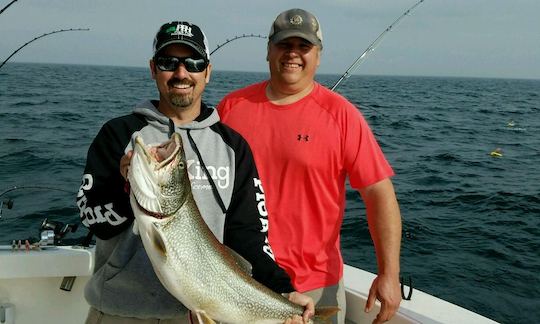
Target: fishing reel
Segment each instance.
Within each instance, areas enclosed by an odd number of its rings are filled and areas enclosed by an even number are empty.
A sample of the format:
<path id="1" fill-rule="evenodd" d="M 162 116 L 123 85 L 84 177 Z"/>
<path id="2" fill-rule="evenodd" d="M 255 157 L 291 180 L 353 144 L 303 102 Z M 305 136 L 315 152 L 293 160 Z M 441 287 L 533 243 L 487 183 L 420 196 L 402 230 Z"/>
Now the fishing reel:
<path id="1" fill-rule="evenodd" d="M 41 246 L 47 246 L 58 245 L 65 236 L 69 233 L 75 232 L 78 228 L 78 224 L 65 224 L 61 222 L 57 221 L 51 221 L 45 218 L 40 227 L 41 238 L 40 243 Z"/>

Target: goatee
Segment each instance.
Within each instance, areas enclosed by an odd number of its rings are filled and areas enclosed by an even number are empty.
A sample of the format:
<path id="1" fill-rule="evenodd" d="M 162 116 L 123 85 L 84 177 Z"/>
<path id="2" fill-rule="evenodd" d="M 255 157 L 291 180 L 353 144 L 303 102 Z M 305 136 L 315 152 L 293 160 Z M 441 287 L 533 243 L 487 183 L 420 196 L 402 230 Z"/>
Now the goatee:
<path id="1" fill-rule="evenodd" d="M 192 104 L 193 100 L 193 98 L 189 95 L 185 95 L 171 94 L 170 96 L 170 100 L 173 106 L 183 108 L 188 107 Z"/>

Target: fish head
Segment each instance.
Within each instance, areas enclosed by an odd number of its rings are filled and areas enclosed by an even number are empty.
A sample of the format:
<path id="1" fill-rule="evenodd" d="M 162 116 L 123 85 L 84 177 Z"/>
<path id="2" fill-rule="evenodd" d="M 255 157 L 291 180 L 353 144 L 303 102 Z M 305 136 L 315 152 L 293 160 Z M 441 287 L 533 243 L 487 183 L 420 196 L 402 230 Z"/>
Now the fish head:
<path id="1" fill-rule="evenodd" d="M 145 214 L 159 218 L 165 218 L 174 214 L 183 205 L 191 191 L 189 178 L 187 172 L 187 165 L 181 137 L 178 133 L 174 133 L 168 141 L 156 146 L 150 146 L 145 144 L 141 136 L 135 138 L 133 153 L 128 173 L 128 179 L 130 186 L 131 192 L 140 208 L 145 211 Z"/>

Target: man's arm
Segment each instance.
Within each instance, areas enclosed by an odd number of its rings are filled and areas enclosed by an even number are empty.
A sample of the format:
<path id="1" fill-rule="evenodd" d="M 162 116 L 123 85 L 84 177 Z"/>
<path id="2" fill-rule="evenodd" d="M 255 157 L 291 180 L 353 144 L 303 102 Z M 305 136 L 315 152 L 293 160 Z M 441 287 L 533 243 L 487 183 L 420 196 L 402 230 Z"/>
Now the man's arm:
<path id="1" fill-rule="evenodd" d="M 77 205 L 80 211 L 80 216 L 82 224 L 87 227 L 100 239 L 108 239 L 125 230 L 133 221 L 133 215 L 129 203 L 128 195 L 124 189 L 125 181 L 119 171 L 119 161 L 123 153 L 123 148 L 129 140 L 129 135 L 119 136 L 112 125 L 107 123 L 100 131 L 89 148 L 86 165 L 81 186 L 77 195 Z"/>
<path id="2" fill-rule="evenodd" d="M 361 195 L 366 207 L 369 230 L 375 247 L 378 269 L 378 274 L 371 287 L 365 309 L 366 312 L 371 311 L 377 298 L 381 303 L 381 309 L 373 323 L 379 323 L 387 321 L 392 318 L 399 307 L 401 298 L 399 278 L 400 266 L 400 250 L 402 226 L 399 208 L 392 183 L 390 179 L 388 178 L 360 190 Z"/>

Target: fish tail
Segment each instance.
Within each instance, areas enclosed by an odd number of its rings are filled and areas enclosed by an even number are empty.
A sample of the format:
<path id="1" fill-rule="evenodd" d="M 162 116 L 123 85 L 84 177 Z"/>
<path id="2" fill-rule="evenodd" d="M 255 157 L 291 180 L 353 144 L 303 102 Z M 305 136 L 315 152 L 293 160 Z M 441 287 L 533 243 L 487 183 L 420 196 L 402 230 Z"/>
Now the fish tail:
<path id="1" fill-rule="evenodd" d="M 324 307 L 319 307 L 315 309 L 315 314 L 312 320 L 314 324 L 332 323 L 331 322 L 331 317 L 336 314 L 340 311 L 340 308 L 335 306 L 322 306 Z"/>

